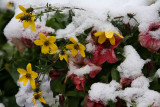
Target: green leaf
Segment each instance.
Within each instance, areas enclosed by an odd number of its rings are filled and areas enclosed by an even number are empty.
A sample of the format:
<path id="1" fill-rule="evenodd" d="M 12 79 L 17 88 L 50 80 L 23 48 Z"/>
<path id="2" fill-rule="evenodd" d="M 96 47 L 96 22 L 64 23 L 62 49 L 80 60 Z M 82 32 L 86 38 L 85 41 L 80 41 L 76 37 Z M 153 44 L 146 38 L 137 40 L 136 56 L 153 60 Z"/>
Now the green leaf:
<path id="1" fill-rule="evenodd" d="M 68 23 L 70 23 L 72 22 L 72 17 L 75 16 L 74 12 L 71 10 L 69 10 L 69 11 Z"/>
<path id="2" fill-rule="evenodd" d="M 156 91 L 160 92 L 160 86 L 159 88 L 160 84 L 160 78 L 156 78 L 150 83 L 150 87 L 149 88 Z"/>
<path id="3" fill-rule="evenodd" d="M 69 96 L 76 96 L 77 94 L 77 92 L 75 91 L 69 91 L 64 95 Z"/>
<path id="4" fill-rule="evenodd" d="M 120 75 L 117 69 L 117 67 L 112 67 L 111 72 L 111 74 L 112 80 L 116 80 L 118 83 L 120 80 Z"/>
<path id="5" fill-rule="evenodd" d="M 67 107 L 80 107 L 80 98 L 78 97 L 68 97 L 68 103 Z"/>

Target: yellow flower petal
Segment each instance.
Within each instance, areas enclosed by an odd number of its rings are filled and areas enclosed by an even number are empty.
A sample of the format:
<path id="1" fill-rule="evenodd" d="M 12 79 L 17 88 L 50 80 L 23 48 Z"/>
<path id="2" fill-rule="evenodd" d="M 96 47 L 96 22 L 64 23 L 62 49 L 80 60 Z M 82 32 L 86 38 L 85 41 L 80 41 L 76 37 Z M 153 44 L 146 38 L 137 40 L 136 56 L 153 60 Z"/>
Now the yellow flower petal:
<path id="1" fill-rule="evenodd" d="M 26 75 L 27 71 L 26 73 L 26 70 L 19 68 L 17 70 L 20 74 L 25 75 Z"/>
<path id="2" fill-rule="evenodd" d="M 63 60 L 64 56 L 64 55 L 59 54 L 60 61 L 61 60 Z"/>
<path id="3" fill-rule="evenodd" d="M 123 36 L 118 33 L 114 33 L 117 35 L 122 38 L 125 38 Z"/>
<path id="4" fill-rule="evenodd" d="M 66 54 L 65 53 L 64 58 L 68 64 L 68 55 Z"/>
<path id="5" fill-rule="evenodd" d="M 26 9 L 21 5 L 19 5 L 19 8 L 24 12 L 26 12 Z"/>
<path id="6" fill-rule="evenodd" d="M 34 96 L 32 99 L 32 102 L 35 98 Z"/>
<path id="7" fill-rule="evenodd" d="M 99 36 L 98 41 L 99 44 L 103 44 L 106 40 L 106 39 L 105 35 L 101 35 L 103 36 Z"/>
<path id="8" fill-rule="evenodd" d="M 36 27 L 34 21 L 33 21 L 30 23 L 32 32 L 35 32 L 36 31 Z"/>
<path id="9" fill-rule="evenodd" d="M 34 23 L 35 19 L 35 14 L 32 13 L 31 15 L 32 17 L 31 16 L 31 21 L 33 21 Z"/>
<path id="10" fill-rule="evenodd" d="M 25 20 L 23 22 L 23 26 L 24 28 L 28 28 L 30 24 L 30 22 Z"/>
<path id="11" fill-rule="evenodd" d="M 54 54 L 58 51 L 57 50 L 53 50 L 51 49 L 49 53 L 50 54 Z"/>
<path id="12" fill-rule="evenodd" d="M 79 46 L 81 50 L 85 50 L 86 49 L 85 46 L 79 43 Z"/>
<path id="13" fill-rule="evenodd" d="M 33 107 L 34 106 L 36 102 L 36 98 L 33 103 Z"/>
<path id="14" fill-rule="evenodd" d="M 39 97 L 39 101 L 42 101 L 40 102 L 46 103 L 46 101 L 41 97 Z"/>
<path id="15" fill-rule="evenodd" d="M 42 46 L 44 43 L 44 41 L 40 40 L 35 40 L 34 43 L 35 45 Z"/>
<path id="16" fill-rule="evenodd" d="M 111 45 L 115 45 L 115 37 L 113 35 L 113 37 L 109 39 Z"/>
<path id="17" fill-rule="evenodd" d="M 42 41 L 46 41 L 47 39 L 47 38 L 43 33 L 39 33 L 39 37 Z"/>
<path id="18" fill-rule="evenodd" d="M 31 73 L 32 71 L 31 63 L 28 63 L 28 64 L 26 68 L 28 73 Z"/>
<path id="19" fill-rule="evenodd" d="M 30 82 L 32 89 L 35 89 L 36 87 L 35 82 L 33 78 L 32 79 L 31 77 Z"/>
<path id="20" fill-rule="evenodd" d="M 74 44 L 70 44 L 66 45 L 66 48 L 69 49 L 74 49 Z"/>
<path id="21" fill-rule="evenodd" d="M 81 50 L 81 48 L 79 51 L 83 58 L 84 56 L 85 58 L 85 54 L 84 50 Z"/>
<path id="22" fill-rule="evenodd" d="M 26 77 L 23 81 L 23 86 L 24 86 L 28 83 L 28 79 Z"/>
<path id="23" fill-rule="evenodd" d="M 20 82 L 25 81 L 26 77 L 25 75 L 24 75 L 20 77 L 18 81 Z"/>
<path id="24" fill-rule="evenodd" d="M 51 43 L 52 43 L 56 41 L 56 37 L 54 36 L 50 36 L 46 39 Z"/>
<path id="25" fill-rule="evenodd" d="M 31 73 L 32 78 L 37 78 L 38 77 L 38 73 L 33 71 Z"/>
<path id="26" fill-rule="evenodd" d="M 45 54 L 49 53 L 49 47 L 44 45 L 43 45 L 41 49 L 41 51 L 44 55 Z"/>
<path id="27" fill-rule="evenodd" d="M 114 34 L 113 32 L 105 32 L 106 39 L 107 38 L 112 38 Z"/>
<path id="28" fill-rule="evenodd" d="M 98 32 L 94 33 L 94 36 L 98 37 L 99 36 L 105 35 L 105 33 L 103 32 Z"/>
<path id="29" fill-rule="evenodd" d="M 70 37 L 70 41 L 75 44 L 77 44 L 77 41 L 72 37 Z"/>
<path id="30" fill-rule="evenodd" d="M 51 49 L 57 51 L 58 49 L 57 45 L 56 45 L 52 43 L 50 43 L 49 46 Z"/>
<path id="31" fill-rule="evenodd" d="M 25 15 L 25 13 L 23 12 L 21 13 L 20 13 L 14 17 L 17 19 L 21 19 L 20 18 Z"/>
<path id="32" fill-rule="evenodd" d="M 72 56 L 76 56 L 78 54 L 78 50 L 74 49 L 73 48 L 71 52 Z"/>
<path id="33" fill-rule="evenodd" d="M 41 96 L 42 94 L 42 92 L 39 92 L 38 95 Z"/>

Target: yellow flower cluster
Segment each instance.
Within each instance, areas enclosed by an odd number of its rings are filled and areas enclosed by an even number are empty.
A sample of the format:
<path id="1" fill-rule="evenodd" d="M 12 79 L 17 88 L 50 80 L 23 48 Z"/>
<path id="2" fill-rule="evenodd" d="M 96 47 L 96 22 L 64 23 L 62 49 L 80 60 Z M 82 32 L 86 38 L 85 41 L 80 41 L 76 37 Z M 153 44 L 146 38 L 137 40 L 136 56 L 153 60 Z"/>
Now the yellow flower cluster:
<path id="1" fill-rule="evenodd" d="M 42 33 L 39 33 L 39 38 L 41 39 L 37 40 L 34 41 L 35 45 L 39 46 L 43 46 L 41 48 L 41 53 L 46 54 L 55 54 L 57 52 L 58 48 L 54 43 L 56 41 L 56 37 L 55 36 L 51 36 L 47 37 Z M 85 46 L 80 43 L 79 43 L 72 37 L 70 37 L 70 41 L 74 44 L 68 44 L 66 45 L 66 49 L 71 49 L 72 56 L 76 56 L 78 54 L 78 50 L 82 56 L 85 57 L 85 51 L 84 53 L 85 49 Z M 65 59 L 68 64 L 68 55 L 66 50 L 64 49 L 59 53 L 59 57 L 61 61 L 62 60 Z"/>
<path id="2" fill-rule="evenodd" d="M 29 80 L 30 82 L 30 86 L 31 84 L 32 89 L 36 89 L 36 87 L 37 89 L 36 84 L 34 79 L 38 77 L 38 73 L 37 73 L 33 71 L 32 70 L 31 64 L 29 63 L 26 68 L 27 70 L 27 71 L 23 69 L 19 68 L 16 70 L 22 75 L 19 79 L 19 82 L 23 82 L 23 86 L 25 86 L 28 82 Z M 34 106 L 36 102 L 36 100 L 38 100 L 44 103 L 46 103 L 46 101 L 41 97 L 42 93 L 43 92 L 40 92 L 32 95 L 34 96 L 32 100 L 33 101 L 34 99 L 33 106 Z"/>
<path id="3" fill-rule="evenodd" d="M 35 14 L 31 13 L 28 11 L 27 12 L 27 8 L 26 10 L 23 6 L 19 5 L 19 8 L 23 11 L 17 15 L 16 16 L 15 18 L 21 20 L 19 21 L 23 22 L 23 26 L 24 28 L 28 28 L 30 25 L 31 27 L 32 32 L 34 32 L 36 31 L 36 27 L 34 22 L 35 20 Z"/>

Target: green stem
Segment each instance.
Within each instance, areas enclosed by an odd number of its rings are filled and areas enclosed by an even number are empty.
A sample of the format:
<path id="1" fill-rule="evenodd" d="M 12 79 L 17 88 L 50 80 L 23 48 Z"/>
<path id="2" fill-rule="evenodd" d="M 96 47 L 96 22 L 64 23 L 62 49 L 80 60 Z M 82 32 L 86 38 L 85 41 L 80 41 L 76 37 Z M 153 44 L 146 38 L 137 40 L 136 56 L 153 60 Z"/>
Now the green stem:
<path id="1" fill-rule="evenodd" d="M 121 99 L 128 103 L 134 107 L 136 107 L 136 105 L 129 101 L 123 98 Z"/>

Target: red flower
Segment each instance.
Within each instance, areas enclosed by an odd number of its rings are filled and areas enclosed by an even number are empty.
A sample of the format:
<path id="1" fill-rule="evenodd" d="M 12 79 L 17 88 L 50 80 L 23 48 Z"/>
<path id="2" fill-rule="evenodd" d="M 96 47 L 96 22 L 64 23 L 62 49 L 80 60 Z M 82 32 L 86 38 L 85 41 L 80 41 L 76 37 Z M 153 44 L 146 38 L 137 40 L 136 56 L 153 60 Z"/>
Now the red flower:
<path id="1" fill-rule="evenodd" d="M 153 23 L 151 24 L 146 32 L 142 32 L 139 34 L 139 38 L 138 39 L 141 45 L 142 46 L 148 49 L 149 51 L 154 52 L 158 51 L 160 48 L 160 38 L 158 39 L 154 38 L 155 36 L 159 37 L 158 36 L 160 37 L 160 35 L 156 33 L 152 33 L 155 32 L 160 28 L 160 22 L 156 22 L 158 23 Z"/>
<path id="2" fill-rule="evenodd" d="M 56 80 L 57 79 L 62 75 L 66 73 L 66 71 L 64 70 L 57 70 L 53 69 L 49 74 L 49 75 L 51 79 L 52 80 Z"/>
<path id="3" fill-rule="evenodd" d="M 72 80 L 76 86 L 77 89 L 83 91 L 84 91 L 84 84 L 86 80 L 86 77 L 85 79 L 84 75 L 89 74 L 90 77 L 93 78 L 99 73 L 102 69 L 100 65 L 98 66 L 94 64 L 88 59 L 84 58 L 80 55 L 78 55 L 80 54 L 76 55 L 76 57 L 70 57 L 69 62 L 69 69 L 65 82 L 69 76 L 70 77 L 71 77 Z M 84 70 L 89 70 L 87 71 Z"/>
<path id="4" fill-rule="evenodd" d="M 122 99 L 118 98 L 117 97 L 116 107 L 127 107 L 123 105 L 122 105 L 124 101 Z"/>
<path id="5" fill-rule="evenodd" d="M 27 31 L 29 30 L 25 29 L 23 31 L 19 31 L 22 33 L 18 36 L 21 36 L 19 38 L 17 37 L 6 38 L 9 40 L 11 40 L 11 41 L 15 46 L 16 44 L 16 48 L 17 48 L 19 52 L 22 52 L 27 48 L 33 47 L 34 45 L 33 41 L 39 38 L 39 36 L 38 36 L 40 32 L 41 32 L 46 35 L 48 36 L 49 34 L 54 32 L 54 30 L 52 30 L 52 29 L 45 26 L 37 25 L 36 28 L 37 29 L 35 33 L 33 35 L 32 31 Z"/>
<path id="6" fill-rule="evenodd" d="M 82 69 L 86 66 L 89 66 L 90 68 L 89 76 L 92 78 L 94 78 L 102 69 L 101 65 L 97 65 L 93 63 L 92 62 L 91 60 L 84 58 L 80 55 L 79 54 L 75 56 L 77 57 L 71 57 L 69 60 L 69 66 L 70 72 L 68 73 L 73 74 L 77 74 L 75 73 L 76 71 L 77 70 Z"/>
<path id="7" fill-rule="evenodd" d="M 84 84 L 86 80 L 86 78 L 80 77 L 74 74 L 70 75 L 70 76 L 72 80 L 76 86 L 76 90 L 77 89 L 81 91 L 84 91 Z"/>
<path id="8" fill-rule="evenodd" d="M 115 54 L 114 49 L 115 48 L 117 47 L 122 39 L 122 38 L 115 36 L 115 45 L 112 45 L 108 42 L 110 41 L 107 41 L 101 45 L 102 44 L 98 44 L 96 47 L 96 49 L 93 53 L 92 63 L 97 64 L 95 65 L 100 65 L 107 61 L 109 63 L 114 63 L 118 61 L 118 59 Z"/>
<path id="9" fill-rule="evenodd" d="M 108 107 L 106 106 L 101 102 L 103 101 L 97 101 L 93 100 L 93 101 L 90 100 L 88 95 L 86 96 L 85 96 L 84 100 L 85 102 L 84 107 Z"/>
<path id="10" fill-rule="evenodd" d="M 126 86 L 130 85 L 130 83 L 134 80 L 130 78 L 121 78 L 120 83 L 121 86 Z"/>

